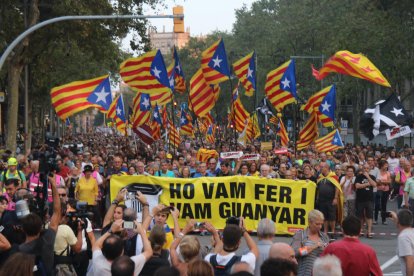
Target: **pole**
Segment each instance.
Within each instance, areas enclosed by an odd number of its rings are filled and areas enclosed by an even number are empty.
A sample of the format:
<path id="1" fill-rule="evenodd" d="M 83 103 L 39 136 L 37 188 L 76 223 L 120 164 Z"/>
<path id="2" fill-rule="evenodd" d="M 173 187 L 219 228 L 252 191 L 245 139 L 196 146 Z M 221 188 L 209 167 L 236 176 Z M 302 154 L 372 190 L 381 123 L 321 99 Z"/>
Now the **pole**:
<path id="1" fill-rule="evenodd" d="M 203 140 L 202 134 L 199 127 L 199 121 L 198 123 L 197 115 L 195 114 L 191 99 L 190 100 L 190 96 L 188 101 L 189 103 L 189 107 L 190 105 L 191 109 L 193 112 L 196 118 L 196 126 L 200 137 L 201 143 L 203 148 L 205 148 Z M 187 87 L 187 91 L 188 93 L 188 89 Z"/>
<path id="2" fill-rule="evenodd" d="M 71 16 L 63 16 L 54 18 L 40 22 L 34 25 L 26 30 L 17 37 L 6 49 L 0 59 L 0 72 L 7 58 L 16 46 L 26 37 L 33 32 L 41 28 L 50 24 L 63 21 L 86 20 L 105 20 L 112 19 L 116 20 L 135 19 L 140 19 L 163 18 L 172 18 L 170 19 L 179 18 L 181 19 L 185 17 L 181 14 L 176 15 L 93 15 Z"/>
<path id="3" fill-rule="evenodd" d="M 234 102 L 233 91 L 233 87 L 230 75 L 229 77 L 230 86 L 231 94 L 231 104 L 233 109 L 232 116 L 233 131 L 234 135 L 235 142 L 234 143 L 234 150 L 237 150 L 237 136 L 235 122 L 235 117 Z"/>
<path id="4" fill-rule="evenodd" d="M 28 123 L 29 120 L 28 115 L 28 108 L 29 100 L 28 96 L 29 92 L 28 88 L 29 78 L 29 68 L 27 64 L 26 64 L 24 68 L 24 87 L 25 85 L 24 93 L 24 128 L 25 138 L 24 149 L 26 154 L 28 152 L 28 148 L 30 143 L 28 141 L 29 134 Z M 26 29 L 28 24 L 27 15 L 27 0 L 24 0 L 24 25 Z"/>
<path id="5" fill-rule="evenodd" d="M 172 112 L 171 116 L 172 124 L 175 131 L 177 131 L 177 129 L 175 127 L 175 107 L 176 103 L 174 98 L 174 94 L 171 90 L 172 97 L 171 95 L 172 99 L 173 103 L 172 101 L 171 114 Z M 173 135 L 173 145 L 174 157 L 176 152 L 175 143 L 175 135 Z"/>

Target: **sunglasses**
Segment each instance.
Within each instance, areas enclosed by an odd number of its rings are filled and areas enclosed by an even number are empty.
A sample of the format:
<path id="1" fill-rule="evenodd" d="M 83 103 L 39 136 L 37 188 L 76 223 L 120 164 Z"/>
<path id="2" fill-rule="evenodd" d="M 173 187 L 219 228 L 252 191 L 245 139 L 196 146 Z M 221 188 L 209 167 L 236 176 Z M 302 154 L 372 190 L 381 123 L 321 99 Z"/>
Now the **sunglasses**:
<path id="1" fill-rule="evenodd" d="M 68 195 L 66 194 L 59 194 L 60 197 L 66 197 Z"/>

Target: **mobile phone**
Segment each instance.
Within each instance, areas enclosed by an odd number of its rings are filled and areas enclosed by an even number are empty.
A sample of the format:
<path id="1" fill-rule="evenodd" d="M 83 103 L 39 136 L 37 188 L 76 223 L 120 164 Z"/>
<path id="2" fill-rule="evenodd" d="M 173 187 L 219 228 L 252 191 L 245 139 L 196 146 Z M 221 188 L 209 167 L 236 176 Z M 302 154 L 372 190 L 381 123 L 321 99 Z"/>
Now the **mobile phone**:
<path id="1" fill-rule="evenodd" d="M 134 229 L 134 222 L 132 221 L 124 221 L 123 224 L 123 228 L 126 229 Z"/>

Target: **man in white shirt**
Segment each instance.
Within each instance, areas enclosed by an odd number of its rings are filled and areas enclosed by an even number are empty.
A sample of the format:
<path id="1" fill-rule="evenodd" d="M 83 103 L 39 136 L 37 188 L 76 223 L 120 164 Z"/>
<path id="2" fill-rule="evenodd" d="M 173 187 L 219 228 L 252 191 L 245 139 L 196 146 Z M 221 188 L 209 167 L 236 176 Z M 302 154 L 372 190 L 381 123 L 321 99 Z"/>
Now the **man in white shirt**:
<path id="1" fill-rule="evenodd" d="M 92 266 L 87 275 L 90 276 L 111 276 L 111 264 L 116 258 L 122 255 L 124 246 L 123 241 L 118 235 L 113 235 L 113 233 L 117 233 L 123 231 L 122 224 L 123 226 L 123 220 L 118 220 L 113 223 L 110 230 L 99 238 L 94 245 L 93 250 Z M 135 231 L 142 236 L 143 247 L 144 251 L 140 254 L 131 258 L 135 265 L 134 275 L 139 275 L 145 263 L 153 254 L 150 243 L 145 232 L 140 223 L 135 222 Z"/>
<path id="2" fill-rule="evenodd" d="M 390 216 L 395 222 L 399 232 L 398 239 L 397 250 L 397 254 L 400 260 L 402 274 L 403 276 L 414 275 L 414 229 L 412 228 L 413 220 L 413 216 L 411 212 L 407 209 L 400 209 L 398 214 L 391 212 Z"/>
<path id="3" fill-rule="evenodd" d="M 240 226 L 232 224 L 227 224 L 223 231 L 222 246 L 218 254 L 209 254 L 205 257 L 205 261 L 209 262 L 213 267 L 213 269 L 224 269 L 226 273 L 231 271 L 231 266 L 226 265 L 230 263 L 234 264 L 238 261 L 248 263 L 252 271 L 254 271 L 257 257 L 258 257 L 259 253 L 257 246 L 246 230 L 244 228 L 244 220 L 241 216 L 240 221 Z M 241 241 L 241 237 L 244 237 L 247 245 L 250 251 L 246 254 L 241 256 L 242 257 L 237 257 L 235 253 L 238 249 Z M 221 244 L 216 244 L 216 248 L 217 247 L 221 246 Z"/>

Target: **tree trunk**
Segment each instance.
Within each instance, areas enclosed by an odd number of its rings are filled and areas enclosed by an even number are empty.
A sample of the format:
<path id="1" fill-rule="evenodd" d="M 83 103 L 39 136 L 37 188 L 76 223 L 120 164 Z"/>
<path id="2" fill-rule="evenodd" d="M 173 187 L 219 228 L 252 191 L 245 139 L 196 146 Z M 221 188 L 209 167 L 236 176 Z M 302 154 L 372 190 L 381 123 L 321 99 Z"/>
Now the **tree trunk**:
<path id="1" fill-rule="evenodd" d="M 29 39 L 27 36 L 15 49 L 13 55 L 9 60 L 8 75 L 8 101 L 6 137 L 6 147 L 13 152 L 17 151 L 16 150 L 16 139 L 18 119 L 19 89 L 19 82 L 20 78 L 24 65 L 28 62 L 27 57 Z M 31 0 L 29 4 L 29 8 L 27 26 L 30 27 L 34 25 L 38 22 L 40 13 L 38 8 L 39 0 Z"/>
<path id="2" fill-rule="evenodd" d="M 18 64 L 10 64 L 8 72 L 8 104 L 7 113 L 6 144 L 6 148 L 14 152 L 16 151 L 16 140 L 18 119 L 19 91 L 19 83 L 20 77 L 23 67 L 22 65 Z"/>

